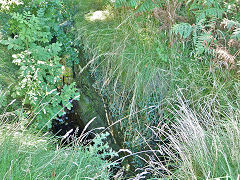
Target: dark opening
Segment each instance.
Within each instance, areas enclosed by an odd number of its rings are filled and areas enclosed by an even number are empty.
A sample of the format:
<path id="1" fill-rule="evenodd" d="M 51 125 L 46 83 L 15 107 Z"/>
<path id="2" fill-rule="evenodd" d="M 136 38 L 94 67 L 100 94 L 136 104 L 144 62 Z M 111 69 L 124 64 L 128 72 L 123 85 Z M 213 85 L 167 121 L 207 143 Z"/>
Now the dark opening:
<path id="1" fill-rule="evenodd" d="M 65 113 L 65 114 L 60 117 L 59 116 L 52 121 L 52 126 L 51 130 L 53 134 L 57 136 L 61 142 L 61 143 L 69 145 L 70 144 L 77 140 L 80 144 L 84 145 L 91 144 L 91 142 L 94 137 L 95 136 L 92 134 L 87 130 L 86 129 L 84 133 L 83 131 L 85 126 L 82 122 L 80 116 L 77 112 L 77 106 L 78 108 L 77 101 L 69 101 L 71 102 L 73 106 L 70 111 L 66 108 L 64 109 Z"/>

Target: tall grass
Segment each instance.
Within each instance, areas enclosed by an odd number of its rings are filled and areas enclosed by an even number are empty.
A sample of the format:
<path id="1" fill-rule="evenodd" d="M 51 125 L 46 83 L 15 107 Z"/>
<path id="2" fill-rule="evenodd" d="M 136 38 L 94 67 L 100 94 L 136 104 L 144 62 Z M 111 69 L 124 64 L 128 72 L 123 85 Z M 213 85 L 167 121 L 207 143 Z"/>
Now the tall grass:
<path id="1" fill-rule="evenodd" d="M 106 96 L 109 108 L 116 121 L 125 117 L 128 117 L 116 125 L 119 132 L 122 132 L 123 136 L 121 136 L 124 146 L 128 148 L 128 145 L 138 147 L 138 143 L 140 138 L 136 130 L 140 131 L 144 131 L 144 124 L 151 125 L 153 121 L 149 118 L 145 110 L 142 114 L 137 113 L 143 109 L 151 109 L 145 107 L 154 106 L 158 106 L 163 103 L 162 99 L 167 95 L 169 72 L 164 69 L 169 67 L 168 54 L 167 43 L 161 38 L 164 37 L 164 32 L 159 32 L 153 21 L 145 16 L 141 16 L 137 17 L 129 12 L 123 12 L 113 9 L 111 5 L 95 8 L 90 5 L 95 3 L 91 1 L 78 0 L 79 4 L 79 10 L 75 17 L 75 28 L 77 32 L 77 36 L 76 41 L 81 41 L 83 45 L 83 57 L 90 63 L 92 74 L 96 79 L 95 86 L 99 93 L 104 99 Z M 109 10 L 111 15 L 109 18 L 103 21 L 97 21 L 91 22 L 85 19 L 85 14 L 92 11 L 93 12 L 99 10 Z M 136 151 L 141 150 L 136 148 Z"/>
<path id="2" fill-rule="evenodd" d="M 92 61 L 91 65 L 93 70 L 104 72 L 101 77 L 97 77 L 101 84 L 99 84 L 99 88 L 103 90 L 110 84 L 113 86 L 114 90 L 118 91 L 118 84 L 122 84 L 122 90 L 119 95 L 126 99 L 129 99 L 133 105 L 147 93 L 149 93 L 149 89 L 151 85 L 151 81 L 158 78 L 159 69 L 166 65 L 166 59 L 162 60 L 161 53 L 167 53 L 165 47 L 166 43 L 161 42 L 161 37 L 163 37 L 165 32 L 159 33 L 158 29 L 150 19 L 143 16 L 137 18 L 130 12 L 126 13 L 118 11 L 112 8 L 111 5 L 102 7 L 101 10 L 109 10 L 111 15 L 108 20 L 91 22 L 84 18 L 86 13 L 90 11 L 96 11 L 100 8 L 93 8 L 90 4 L 95 4 L 94 1 L 84 2 L 86 1 L 79 0 L 79 11 L 75 17 L 75 27 L 78 33 L 78 37 L 77 40 L 81 40 L 88 59 Z M 129 89 L 135 98 L 128 97 L 129 95 Z M 119 98 L 116 93 L 114 98 Z"/>
<path id="3" fill-rule="evenodd" d="M 86 147 L 82 146 L 77 139 L 74 142 L 73 146 L 63 146 L 59 145 L 50 133 L 42 134 L 33 129 L 27 129 L 23 126 L 24 122 L 20 120 L 21 116 L 17 112 L 9 113 L 6 112 L 0 116 L 0 179 L 11 179 L 15 180 L 24 179 L 72 179 L 110 179 L 110 168 L 114 165 L 110 160 L 106 160 L 106 156 L 111 157 L 115 156 L 117 153 L 112 152 L 108 145 L 102 142 L 107 137 L 104 135 L 99 135 L 93 140 L 95 145 L 90 145 Z M 8 121 L 12 119 L 12 123 Z M 15 117 L 8 117 L 13 116 Z"/>
<path id="4" fill-rule="evenodd" d="M 174 112 L 175 122 L 169 126 L 165 125 L 164 131 L 161 127 L 153 127 L 152 130 L 160 139 L 163 135 L 169 142 L 160 146 L 159 147 L 159 151 L 167 157 L 169 163 L 158 161 L 154 157 L 155 161 L 149 161 L 149 165 L 148 168 L 152 170 L 157 177 L 169 177 L 175 179 L 212 179 L 216 178 L 229 179 L 239 179 L 240 175 L 240 106 L 234 107 L 229 103 L 226 109 L 222 111 L 210 105 L 213 98 L 197 106 L 202 108 L 197 111 L 192 104 L 181 95 L 178 98 L 179 102 L 175 107 Z"/>
<path id="5" fill-rule="evenodd" d="M 22 131 L 19 127 L 15 127 L 12 125 L 1 126 L 0 143 L 0 175 L 1 179 L 40 179 L 109 179 L 110 175 L 109 169 L 112 164 L 106 160 L 103 160 L 101 155 L 98 155 L 98 148 L 94 147 L 87 150 L 81 146 L 67 147 L 54 147 L 52 143 L 55 143 L 48 137 L 40 137 L 26 131 Z"/>
<path id="6" fill-rule="evenodd" d="M 16 82 L 16 72 L 18 68 L 15 64 L 12 63 L 11 53 L 10 50 L 6 50 L 8 49 L 1 44 L 0 45 L 0 55 L 1 53 L 0 62 L 0 86 L 4 86 L 5 88 L 9 86 L 11 84 Z M 0 36 L 0 40 L 1 42 L 1 38 Z"/>
<path id="7" fill-rule="evenodd" d="M 168 48 L 168 33 L 159 31 L 160 24 L 147 14 L 135 15 L 128 11 L 112 9 L 106 6 L 92 7 L 93 1 L 77 0 L 79 4 L 79 11 L 75 17 L 75 27 L 78 33 L 77 40 L 83 41 L 84 56 L 90 63 L 92 72 L 96 79 L 96 87 L 103 96 L 107 98 L 111 113 L 116 120 L 128 116 L 120 124 L 120 129 L 124 135 L 123 139 L 125 148 L 129 148 L 133 153 L 145 149 L 157 150 L 149 145 L 152 140 L 151 128 L 159 135 L 158 141 L 163 144 L 168 141 L 165 148 L 165 155 L 159 155 L 165 157 L 165 162 L 153 162 L 162 159 L 155 156 L 154 161 L 147 160 L 152 168 L 151 174 L 165 178 L 167 173 L 172 178 L 189 179 L 204 179 L 230 176 L 234 179 L 239 175 L 239 155 L 237 149 L 238 143 L 239 113 L 239 78 L 235 71 L 228 71 L 215 66 L 210 57 L 205 57 L 201 60 L 194 57 L 191 49 L 191 45 L 178 43 L 172 49 Z M 83 18 L 88 11 L 104 10 L 109 9 L 113 16 L 105 21 L 90 22 Z M 177 93 L 180 88 L 186 100 L 180 100 L 180 104 L 176 105 Z M 139 163 L 134 168 L 140 168 Z M 236 138 L 233 143 L 231 138 Z"/>

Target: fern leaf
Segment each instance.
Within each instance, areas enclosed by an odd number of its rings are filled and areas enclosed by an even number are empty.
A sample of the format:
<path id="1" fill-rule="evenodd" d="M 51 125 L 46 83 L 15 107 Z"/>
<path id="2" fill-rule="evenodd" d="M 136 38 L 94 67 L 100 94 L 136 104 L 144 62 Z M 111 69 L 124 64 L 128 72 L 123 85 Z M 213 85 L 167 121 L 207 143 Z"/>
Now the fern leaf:
<path id="1" fill-rule="evenodd" d="M 139 7 L 138 6 L 137 12 L 144 12 L 149 11 L 157 7 L 158 7 L 158 3 L 157 5 L 153 0 L 147 0 L 143 1 Z"/>
<path id="2" fill-rule="evenodd" d="M 240 23 L 236 21 L 230 20 L 229 20 L 225 18 L 225 20 L 224 18 L 221 24 L 222 25 L 229 30 L 233 30 L 233 32 L 231 36 L 232 39 L 238 39 L 239 41 L 240 37 Z"/>
<path id="3" fill-rule="evenodd" d="M 176 35 L 180 35 L 180 38 L 184 38 L 184 39 L 188 38 L 191 34 L 193 30 L 193 28 L 190 24 L 186 23 L 179 23 L 181 24 L 176 24 L 172 27 L 171 32 L 175 34 Z"/>
<path id="4" fill-rule="evenodd" d="M 209 18 L 216 17 L 221 19 L 223 17 L 224 11 L 224 10 L 217 8 L 208 8 L 210 9 L 200 10 L 199 11 L 195 13 L 198 17 L 197 16 L 197 21 L 201 21 L 199 20 Z"/>
<path id="5" fill-rule="evenodd" d="M 198 36 L 195 46 L 195 48 L 198 56 L 199 55 L 205 53 L 211 54 L 211 49 L 209 47 L 212 41 L 212 36 L 208 33 L 202 33 L 202 34 Z"/>
<path id="6" fill-rule="evenodd" d="M 240 40 L 240 28 L 236 28 L 233 33 L 231 37 L 231 38 L 235 39 Z"/>
<path id="7" fill-rule="evenodd" d="M 235 26 L 238 28 L 240 28 L 240 23 L 232 20 L 229 20 L 225 18 L 224 20 L 223 18 L 223 22 L 220 24 L 222 25 L 226 28 L 229 29 L 233 28 Z"/>
<path id="8" fill-rule="evenodd" d="M 127 6 L 127 0 L 116 0 L 115 5 L 115 7 L 125 7 L 126 4 Z"/>
<path id="9" fill-rule="evenodd" d="M 141 0 L 130 0 L 132 1 L 128 1 L 130 2 L 128 3 L 130 7 L 132 7 L 136 8 L 141 4 Z"/>
<path id="10" fill-rule="evenodd" d="M 115 5 L 115 7 L 134 7 L 132 8 L 137 9 L 137 12 L 144 12 L 149 11 L 156 7 L 158 7 L 158 3 L 160 3 L 160 0 L 154 0 L 156 1 L 150 0 L 116 0 Z"/>

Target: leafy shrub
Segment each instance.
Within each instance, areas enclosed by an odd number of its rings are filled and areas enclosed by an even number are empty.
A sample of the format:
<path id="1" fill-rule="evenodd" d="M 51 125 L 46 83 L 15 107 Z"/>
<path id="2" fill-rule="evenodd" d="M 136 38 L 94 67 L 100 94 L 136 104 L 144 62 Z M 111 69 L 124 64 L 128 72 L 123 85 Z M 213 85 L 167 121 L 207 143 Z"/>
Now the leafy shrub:
<path id="1" fill-rule="evenodd" d="M 11 34 L 15 37 L 10 37 L 6 40 L 2 40 L 1 43 L 8 46 L 9 51 L 12 49 L 17 53 L 12 55 L 13 59 L 13 62 L 19 66 L 19 82 L 13 90 L 13 97 L 20 97 L 24 99 L 22 103 L 26 108 L 29 104 L 32 110 L 30 111 L 36 113 L 37 125 L 40 128 L 44 126 L 48 121 L 48 128 L 51 125 L 50 120 L 58 115 L 64 114 L 63 107 L 71 108 L 70 99 L 78 99 L 78 94 L 74 83 L 69 84 L 64 84 L 63 75 L 67 65 L 71 66 L 74 62 L 77 63 L 77 51 L 71 48 L 71 41 L 65 34 L 59 24 L 63 18 L 60 13 L 61 11 L 61 1 L 36 1 L 29 6 L 31 7 L 26 6 L 25 10 L 18 12 L 8 12 L 11 18 L 9 20 L 10 32 L 7 34 Z M 55 35 L 56 39 L 56 42 L 51 42 Z"/>

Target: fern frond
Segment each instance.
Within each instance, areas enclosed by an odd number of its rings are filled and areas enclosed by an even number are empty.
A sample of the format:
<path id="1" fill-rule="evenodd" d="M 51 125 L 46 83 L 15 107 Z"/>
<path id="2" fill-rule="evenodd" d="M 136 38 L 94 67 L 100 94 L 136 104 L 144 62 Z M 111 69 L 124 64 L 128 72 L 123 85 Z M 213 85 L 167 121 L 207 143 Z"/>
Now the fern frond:
<path id="1" fill-rule="evenodd" d="M 146 0 L 144 1 L 143 1 L 139 7 L 138 6 L 137 12 L 144 12 L 149 11 L 159 6 L 158 5 L 158 4 L 154 2 L 156 1 L 150 0 Z"/>
<path id="2" fill-rule="evenodd" d="M 161 1 L 159 0 L 116 0 L 115 5 L 117 7 L 134 7 L 132 8 L 137 9 L 137 12 L 144 12 L 152 10 L 153 8 L 158 7 L 158 6 Z"/>
<path id="3" fill-rule="evenodd" d="M 194 27 L 193 36 L 193 43 L 196 44 L 198 39 L 199 33 L 203 32 L 202 31 L 205 27 L 204 22 L 205 24 L 205 19 L 202 19 L 198 22 L 197 23 Z"/>
<path id="4" fill-rule="evenodd" d="M 232 20 L 229 20 L 225 18 L 225 20 L 224 18 L 221 24 L 222 25 L 226 28 L 228 29 L 232 29 L 234 26 L 238 28 L 240 28 L 240 23 Z"/>
<path id="5" fill-rule="evenodd" d="M 232 39 L 235 39 L 240 40 L 240 23 L 236 21 L 230 20 L 229 20 L 225 18 L 225 20 L 224 18 L 221 24 L 223 26 L 229 30 L 233 30 L 233 32 L 231 36 Z"/>
<path id="6" fill-rule="evenodd" d="M 208 48 L 211 41 L 211 39 L 209 35 L 210 34 L 204 33 L 200 35 L 199 35 L 195 44 L 195 47 L 197 55 L 198 55 L 202 54 L 206 52 L 206 53 L 210 53 L 209 50 L 209 48 Z"/>
<path id="7" fill-rule="evenodd" d="M 240 40 L 240 28 L 236 28 L 233 33 L 231 37 L 231 38 L 235 39 Z"/>
<path id="8" fill-rule="evenodd" d="M 185 39 L 189 37 L 193 31 L 193 28 L 190 24 L 186 23 L 179 23 L 181 24 L 176 24 L 172 27 L 171 32 L 172 33 L 174 33 L 176 35 L 180 35 L 180 38 L 184 38 Z"/>
<path id="9" fill-rule="evenodd" d="M 221 48 L 219 47 L 215 49 L 214 48 L 213 53 L 215 57 L 216 58 L 220 60 L 223 60 L 226 64 L 230 64 L 234 65 L 235 63 L 235 59 L 236 57 L 230 54 L 226 48 Z"/>
<path id="10" fill-rule="evenodd" d="M 115 7 L 125 7 L 126 4 L 127 6 L 127 0 L 116 0 L 115 5 Z"/>
<path id="11" fill-rule="evenodd" d="M 128 6 L 136 8 L 141 4 L 141 0 L 131 0 L 128 2 Z"/>
<path id="12" fill-rule="evenodd" d="M 136 8 L 141 2 L 141 0 L 116 0 L 115 5 L 117 7 L 132 7 Z"/>
<path id="13" fill-rule="evenodd" d="M 200 21 L 198 20 L 209 18 L 216 17 L 221 19 L 223 16 L 223 15 L 225 12 L 224 10 L 217 8 L 208 8 L 210 9 L 200 10 L 199 11 L 195 13 L 198 17 L 197 16 L 197 21 Z"/>

